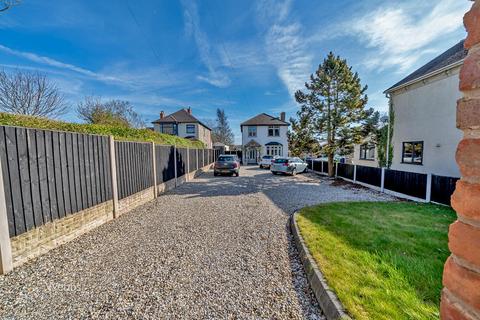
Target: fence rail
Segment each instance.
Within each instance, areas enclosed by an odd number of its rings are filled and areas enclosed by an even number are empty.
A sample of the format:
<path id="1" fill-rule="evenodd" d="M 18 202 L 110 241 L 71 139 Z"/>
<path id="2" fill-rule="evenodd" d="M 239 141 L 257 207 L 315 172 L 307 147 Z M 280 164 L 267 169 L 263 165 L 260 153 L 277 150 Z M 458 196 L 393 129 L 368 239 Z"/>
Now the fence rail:
<path id="1" fill-rule="evenodd" d="M 460 178 L 439 176 L 431 174 L 427 174 L 410 172 L 380 168 L 357 165 L 340 163 L 336 163 L 336 170 L 334 170 L 336 176 L 342 178 L 358 183 L 377 188 L 385 192 L 392 192 L 396 195 L 426 202 L 434 202 L 447 205 L 450 205 L 450 198 L 454 191 L 456 182 Z M 308 162 L 308 167 L 314 171 L 323 174 L 328 174 L 328 161 L 312 160 Z"/>

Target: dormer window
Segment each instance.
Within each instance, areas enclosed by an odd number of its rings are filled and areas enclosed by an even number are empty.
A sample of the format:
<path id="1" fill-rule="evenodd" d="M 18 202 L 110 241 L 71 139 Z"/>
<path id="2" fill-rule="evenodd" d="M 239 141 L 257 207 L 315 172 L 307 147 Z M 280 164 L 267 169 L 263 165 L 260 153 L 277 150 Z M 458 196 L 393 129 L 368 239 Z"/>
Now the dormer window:
<path id="1" fill-rule="evenodd" d="M 269 126 L 268 129 L 268 136 L 271 137 L 276 137 L 280 136 L 280 127 L 278 126 Z"/>

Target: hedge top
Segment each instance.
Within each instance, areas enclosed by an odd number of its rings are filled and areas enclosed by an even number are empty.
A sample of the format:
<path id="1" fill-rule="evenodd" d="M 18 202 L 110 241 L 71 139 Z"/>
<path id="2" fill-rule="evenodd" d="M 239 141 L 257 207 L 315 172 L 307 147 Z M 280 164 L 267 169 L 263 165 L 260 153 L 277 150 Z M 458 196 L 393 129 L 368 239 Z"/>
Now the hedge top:
<path id="1" fill-rule="evenodd" d="M 190 140 L 171 135 L 159 133 L 148 129 L 138 129 L 95 124 L 84 124 L 72 123 L 48 119 L 46 118 L 4 113 L 0 113 L 0 125 L 52 130 L 90 134 L 103 135 L 112 135 L 117 140 L 121 140 L 153 142 L 166 145 L 175 145 L 180 147 L 201 148 L 205 148 L 204 144 L 200 141 L 196 140 Z"/>

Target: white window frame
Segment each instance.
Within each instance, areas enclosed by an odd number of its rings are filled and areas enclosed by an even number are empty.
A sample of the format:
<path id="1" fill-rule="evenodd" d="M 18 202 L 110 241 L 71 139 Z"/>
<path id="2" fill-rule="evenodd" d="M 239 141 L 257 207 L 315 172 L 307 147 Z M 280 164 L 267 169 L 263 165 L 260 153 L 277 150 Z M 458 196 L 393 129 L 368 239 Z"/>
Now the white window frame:
<path id="1" fill-rule="evenodd" d="M 257 127 L 255 126 L 249 126 L 248 125 L 247 130 L 248 137 L 256 137 L 257 135 Z"/>
<path id="2" fill-rule="evenodd" d="M 268 136 L 270 137 L 274 136 L 275 137 L 279 137 L 280 135 L 280 126 L 276 125 L 272 125 L 274 126 L 268 126 Z"/>

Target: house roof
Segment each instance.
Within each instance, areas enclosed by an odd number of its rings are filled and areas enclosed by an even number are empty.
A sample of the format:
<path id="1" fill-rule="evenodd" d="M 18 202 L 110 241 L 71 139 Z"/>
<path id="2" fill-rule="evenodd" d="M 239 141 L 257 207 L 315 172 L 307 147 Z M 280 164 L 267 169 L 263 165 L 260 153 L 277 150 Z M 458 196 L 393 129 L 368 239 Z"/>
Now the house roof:
<path id="1" fill-rule="evenodd" d="M 458 43 L 432 60 L 409 75 L 386 90 L 385 89 L 385 93 L 390 92 L 399 87 L 415 80 L 423 77 L 434 72 L 464 60 L 463 59 L 467 56 L 467 51 L 464 47 L 464 39 Z"/>
<path id="2" fill-rule="evenodd" d="M 209 127 L 200 121 L 192 115 L 185 109 L 181 109 L 175 112 L 160 119 L 158 119 L 152 122 L 153 123 L 198 123 L 210 130 L 211 130 Z"/>
<path id="3" fill-rule="evenodd" d="M 265 113 L 262 113 L 258 115 L 242 123 L 241 122 L 241 127 L 243 126 L 258 125 L 283 125 L 287 126 L 291 125 L 287 122 L 281 120 L 277 117 L 274 117 L 269 115 Z"/>

